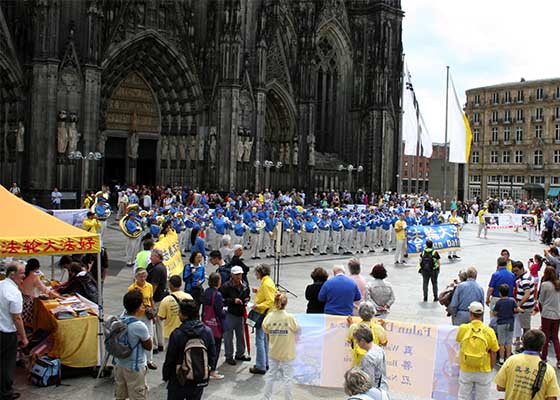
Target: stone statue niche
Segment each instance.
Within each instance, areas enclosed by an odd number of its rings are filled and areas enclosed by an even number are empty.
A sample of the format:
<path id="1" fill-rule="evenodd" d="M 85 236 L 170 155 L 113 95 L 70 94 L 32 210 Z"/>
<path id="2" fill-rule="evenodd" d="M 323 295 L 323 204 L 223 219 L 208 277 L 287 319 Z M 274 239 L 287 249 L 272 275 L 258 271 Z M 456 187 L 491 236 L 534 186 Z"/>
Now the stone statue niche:
<path id="1" fill-rule="evenodd" d="M 248 135 L 245 139 L 244 144 L 243 162 L 250 162 L 252 149 L 253 143 L 253 139 L 250 134 L 250 131 L 247 131 Z"/>
<path id="2" fill-rule="evenodd" d="M 138 158 L 139 138 L 139 137 L 138 133 L 134 132 L 134 133 L 130 134 L 129 139 L 129 154 L 128 154 L 131 159 L 136 159 Z"/>
<path id="3" fill-rule="evenodd" d="M 308 165 L 311 166 L 315 166 L 316 162 L 315 149 L 315 135 L 311 133 L 307 136 L 308 150 L 309 154 L 308 159 Z"/>
<path id="4" fill-rule="evenodd" d="M 77 126 L 78 118 L 76 113 L 71 113 L 69 118 L 70 122 L 67 129 L 68 139 L 68 152 L 75 152 L 77 149 L 80 137 L 81 136 L 78 131 Z"/>
<path id="5" fill-rule="evenodd" d="M 23 122 L 24 121 L 19 121 L 17 130 L 16 131 L 16 151 L 19 153 L 24 152 L 25 148 L 24 142 L 25 136 L 25 128 Z"/>
<path id="6" fill-rule="evenodd" d="M 292 162 L 293 167 L 294 166 L 297 166 L 299 162 L 299 145 L 297 139 L 293 142 Z"/>
<path id="7" fill-rule="evenodd" d="M 58 114 L 57 140 L 57 152 L 60 154 L 65 154 L 68 146 L 68 141 L 69 141 L 67 128 L 66 123 L 67 117 L 67 113 L 65 110 L 61 110 Z"/>
<path id="8" fill-rule="evenodd" d="M 239 162 L 243 162 L 244 157 L 245 145 L 245 140 L 247 139 L 249 139 L 242 136 L 238 136 L 237 151 L 237 161 Z"/>
<path id="9" fill-rule="evenodd" d="M 216 132 L 215 128 L 211 128 L 210 132 L 209 143 L 209 157 L 210 163 L 211 165 L 215 165 L 216 159 L 217 143 Z"/>

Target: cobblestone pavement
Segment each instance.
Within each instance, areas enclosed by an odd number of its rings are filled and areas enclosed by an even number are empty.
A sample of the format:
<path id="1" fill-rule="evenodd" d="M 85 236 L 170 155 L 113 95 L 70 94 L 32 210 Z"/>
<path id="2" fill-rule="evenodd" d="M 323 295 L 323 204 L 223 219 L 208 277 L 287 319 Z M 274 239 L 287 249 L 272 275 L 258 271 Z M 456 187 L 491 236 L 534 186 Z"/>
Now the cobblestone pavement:
<path id="1" fill-rule="evenodd" d="M 543 245 L 536 242 L 529 242 L 525 232 L 515 233 L 511 231 L 490 232 L 487 240 L 476 238 L 476 225 L 466 225 L 461 236 L 463 248 L 461 260 L 451 263 L 444 256 L 439 279 L 440 289 L 453 279 L 459 270 L 474 264 L 479 270 L 478 280 L 485 289 L 495 268 L 495 260 L 502 248 L 509 248 L 512 259 L 526 261 L 537 252 L 542 253 Z M 388 268 L 389 279 L 395 291 L 396 301 L 391 310 L 390 319 L 433 324 L 451 323 L 438 303 L 422 302 L 421 281 L 415 267 L 417 259 L 412 259 L 405 265 L 394 265 L 392 253 L 377 253 L 362 255 L 363 275 L 367 274 L 373 264 L 381 262 Z M 20 368 L 18 372 L 17 387 L 24 399 L 31 399 L 36 396 L 46 399 L 63 399 L 70 396 L 75 400 L 84 399 L 113 399 L 113 385 L 110 377 L 97 381 L 87 376 L 64 380 L 65 386 L 40 389 L 26 385 L 25 373 Z M 320 266 L 329 269 L 335 264 L 346 264 L 348 256 L 327 256 L 287 258 L 282 260 L 280 283 L 296 294 L 297 298 L 290 296 L 288 308 L 291 313 L 305 312 L 306 302 L 304 295 L 305 288 L 310 282 L 309 274 L 315 266 Z M 219 369 L 226 377 L 221 381 L 212 381 L 205 391 L 204 399 L 229 400 L 233 398 L 252 399 L 262 399 L 264 377 L 251 375 L 248 370 L 252 363 L 230 366 L 224 363 Z M 113 314 L 121 311 L 123 295 L 132 278 L 132 271 L 124 265 L 125 238 L 114 223 L 105 235 L 111 262 L 110 276 L 106 282 L 104 298 L 106 313 Z M 316 399 L 346 399 L 342 390 L 296 385 L 294 389 L 294 397 L 299 400 Z M 148 374 L 151 399 L 166 399 L 166 390 L 159 370 Z M 165 355 L 159 354 L 154 356 L 156 363 L 161 366 Z M 283 398 L 280 387 L 276 389 L 276 398 Z M 536 328 L 541 319 L 534 317 L 533 323 Z M 403 396 L 392 395 L 392 399 L 409 399 Z M 250 278 L 255 284 L 253 274 L 249 274 Z M 224 361 L 223 352 L 219 365 Z M 45 258 L 42 263 L 51 262 Z M 494 391 L 492 398 L 498 398 Z"/>

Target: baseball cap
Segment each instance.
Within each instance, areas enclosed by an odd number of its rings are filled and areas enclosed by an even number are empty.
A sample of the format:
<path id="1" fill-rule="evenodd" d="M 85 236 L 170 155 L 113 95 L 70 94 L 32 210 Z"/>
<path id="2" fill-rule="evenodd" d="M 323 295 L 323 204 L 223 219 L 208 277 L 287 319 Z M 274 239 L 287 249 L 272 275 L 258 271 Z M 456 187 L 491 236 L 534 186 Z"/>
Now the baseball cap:
<path id="1" fill-rule="evenodd" d="M 483 305 L 479 302 L 473 301 L 475 302 L 471 302 L 469 306 L 469 311 L 474 314 L 481 314 L 484 312 Z"/>
<path id="2" fill-rule="evenodd" d="M 233 268 L 232 266 L 231 272 L 232 276 L 234 274 L 242 274 L 243 272 L 243 271 L 242 267 L 238 266 L 234 266 Z"/>

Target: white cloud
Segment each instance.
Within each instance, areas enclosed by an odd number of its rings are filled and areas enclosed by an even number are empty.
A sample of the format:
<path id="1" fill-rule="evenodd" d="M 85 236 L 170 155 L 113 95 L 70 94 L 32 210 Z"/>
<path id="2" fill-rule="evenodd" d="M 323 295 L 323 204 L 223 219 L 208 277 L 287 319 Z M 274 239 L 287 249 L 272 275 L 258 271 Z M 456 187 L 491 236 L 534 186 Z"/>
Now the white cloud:
<path id="1" fill-rule="evenodd" d="M 559 77 L 560 54 L 557 50 L 556 40 L 560 10 L 560 0 L 544 0 L 529 2 L 525 0 L 471 0 L 467 1 L 449 0 L 402 0 L 402 7 L 406 14 L 403 23 L 403 47 L 421 108 L 434 140 L 443 142 L 445 119 L 445 66 L 450 66 L 459 97 L 463 102 L 465 90 L 481 86 L 516 81 L 523 77 L 528 80 Z"/>

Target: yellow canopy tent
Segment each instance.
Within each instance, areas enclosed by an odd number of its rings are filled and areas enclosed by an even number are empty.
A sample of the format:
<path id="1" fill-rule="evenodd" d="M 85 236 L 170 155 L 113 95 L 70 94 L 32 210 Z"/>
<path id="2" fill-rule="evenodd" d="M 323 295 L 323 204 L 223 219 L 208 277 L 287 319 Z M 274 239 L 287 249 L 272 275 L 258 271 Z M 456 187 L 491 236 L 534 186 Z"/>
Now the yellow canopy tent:
<path id="1" fill-rule="evenodd" d="M 100 238 L 98 234 L 94 234 L 73 226 L 35 207 L 12 194 L 0 185 L 0 257 L 24 257 L 47 256 L 71 254 L 97 253 L 97 282 L 101 282 L 101 275 Z M 101 324 L 103 320 L 102 303 L 103 294 L 102 285 L 99 285 L 99 306 L 97 335 L 99 339 L 98 346 L 99 351 L 103 347 Z M 52 274 L 54 275 L 54 264 Z"/>
<path id="2" fill-rule="evenodd" d="M 0 185 L 0 257 L 27 257 L 70 254 L 100 253 L 100 239 L 98 234 L 93 234 L 84 230 L 77 228 L 42 211 L 12 194 Z"/>

